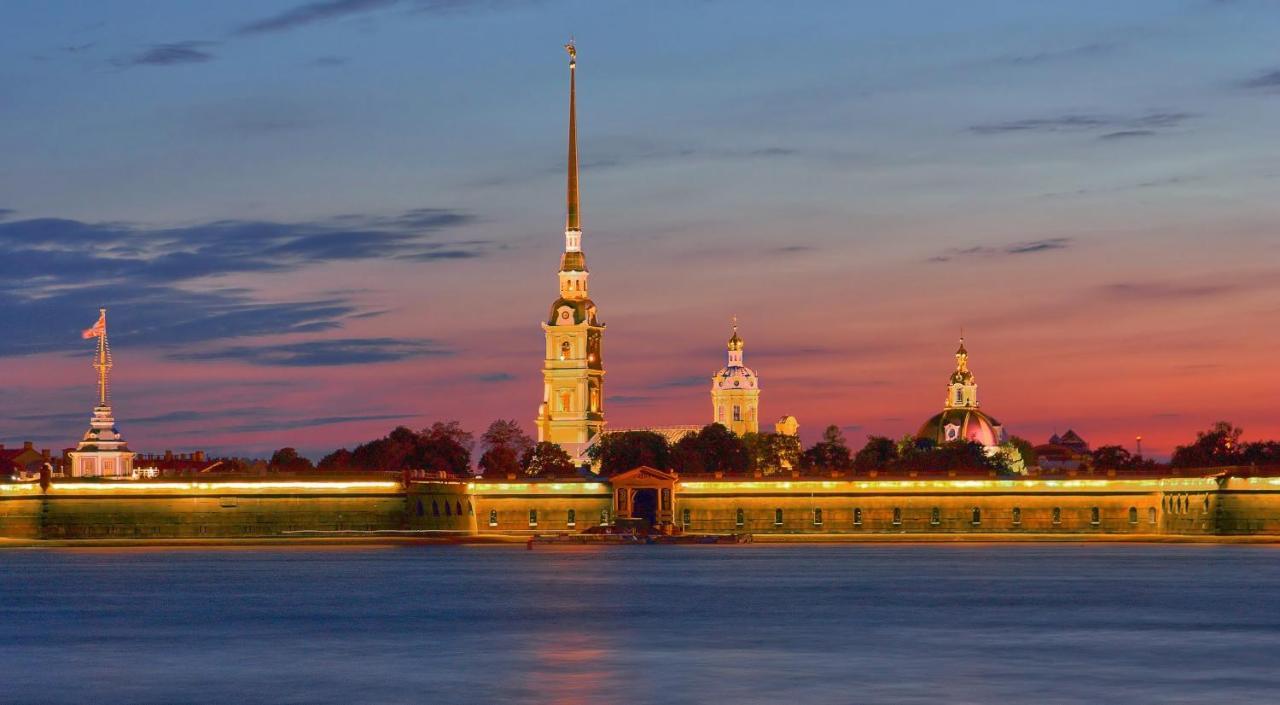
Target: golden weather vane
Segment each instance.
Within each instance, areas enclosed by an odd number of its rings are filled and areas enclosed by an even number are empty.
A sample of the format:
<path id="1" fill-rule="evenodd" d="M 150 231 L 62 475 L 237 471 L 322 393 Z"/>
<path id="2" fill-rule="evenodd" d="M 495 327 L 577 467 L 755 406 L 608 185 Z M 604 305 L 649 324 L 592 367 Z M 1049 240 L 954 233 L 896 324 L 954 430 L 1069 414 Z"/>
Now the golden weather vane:
<path id="1" fill-rule="evenodd" d="M 568 43 L 563 46 L 571 58 L 571 63 L 576 61 L 576 49 L 575 40 L 571 37 Z"/>

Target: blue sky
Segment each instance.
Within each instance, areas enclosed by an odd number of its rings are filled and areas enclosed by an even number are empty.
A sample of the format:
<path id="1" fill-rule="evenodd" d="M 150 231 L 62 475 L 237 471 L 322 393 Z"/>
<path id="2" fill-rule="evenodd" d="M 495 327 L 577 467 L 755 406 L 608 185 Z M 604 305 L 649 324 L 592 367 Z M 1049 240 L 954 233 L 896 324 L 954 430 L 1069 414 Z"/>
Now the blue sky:
<path id="1" fill-rule="evenodd" d="M 731 314 L 742 318 L 749 360 L 764 378 L 766 415 L 797 414 L 808 434 L 835 422 L 852 435 L 908 433 L 938 405 L 958 329 L 967 329 L 986 408 L 1033 439 L 1069 425 L 1100 441 L 1123 442 L 1143 432 L 1162 450 L 1221 416 L 1259 435 L 1277 435 L 1269 360 L 1279 341 L 1276 299 L 1280 100 L 1280 7 L 1264 0 L 1135 2 L 670 3 L 334 0 L 327 2 L 9 2 L 0 7 L 0 240 L 7 248 L 0 373 L 15 381 L 0 397 L 14 412 L 0 435 L 64 445 L 78 437 L 93 389 L 75 332 L 91 322 L 97 305 L 111 306 L 122 428 L 142 449 L 205 447 L 257 452 L 288 443 L 317 451 L 381 434 L 388 425 L 457 417 L 476 428 L 499 416 L 531 421 L 538 397 L 539 319 L 552 298 L 562 223 L 566 37 L 578 40 L 585 239 L 597 301 L 608 323 L 609 417 L 622 424 L 701 422 Z"/>

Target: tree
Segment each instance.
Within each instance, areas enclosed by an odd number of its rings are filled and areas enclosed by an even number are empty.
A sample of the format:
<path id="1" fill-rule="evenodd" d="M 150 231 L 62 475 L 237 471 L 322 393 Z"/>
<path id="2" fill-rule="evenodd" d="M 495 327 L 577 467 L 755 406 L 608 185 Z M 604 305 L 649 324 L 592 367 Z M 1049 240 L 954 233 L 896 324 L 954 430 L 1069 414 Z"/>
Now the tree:
<path id="1" fill-rule="evenodd" d="M 851 452 L 846 443 L 842 433 L 836 425 L 830 425 L 824 430 L 823 439 L 807 450 L 802 458 L 802 466 L 806 468 L 845 471 L 852 468 Z"/>
<path id="2" fill-rule="evenodd" d="M 1225 421 L 1218 421 L 1210 430 L 1198 432 L 1196 441 L 1190 445 L 1177 447 L 1172 456 L 1171 463 L 1172 467 L 1215 467 L 1242 464 L 1243 456 L 1240 440 L 1242 430 Z"/>
<path id="3" fill-rule="evenodd" d="M 299 455 L 294 447 L 285 447 L 274 452 L 269 462 L 269 469 L 274 472 L 306 472 L 313 469 L 312 463 L 309 459 Z"/>
<path id="4" fill-rule="evenodd" d="M 1134 458 L 1128 450 L 1118 445 L 1107 445 L 1097 447 L 1091 454 L 1094 468 L 1101 470 L 1126 470 L 1132 466 Z"/>
<path id="5" fill-rule="evenodd" d="M 410 463 L 409 467 L 444 473 L 459 477 L 470 477 L 470 455 L 473 445 L 472 434 L 461 429 L 460 424 L 456 421 L 437 422 L 419 434 L 416 446 L 406 460 Z"/>
<path id="6" fill-rule="evenodd" d="M 912 453 L 903 456 L 895 465 L 898 470 L 930 474 L 958 471 L 987 471 L 1008 472 L 1005 458 L 1003 454 L 988 455 L 984 446 L 976 442 L 962 439 L 937 445 L 931 444 Z"/>
<path id="7" fill-rule="evenodd" d="M 478 464 L 483 474 L 492 477 L 501 477 L 522 472 L 521 457 L 533 447 L 533 441 L 514 420 L 495 420 L 481 437 L 481 444 L 485 449 Z"/>
<path id="8" fill-rule="evenodd" d="M 1030 441 L 1018 436 L 1010 436 L 1005 444 L 1015 447 L 1020 455 L 1023 463 L 1025 467 L 1038 467 L 1038 454 L 1034 451 L 1034 446 Z"/>
<path id="9" fill-rule="evenodd" d="M 334 471 L 348 470 L 354 467 L 353 462 L 353 456 L 352 452 L 345 448 L 340 448 L 325 456 L 321 459 L 317 467 L 321 470 Z"/>
<path id="10" fill-rule="evenodd" d="M 785 468 L 799 467 L 803 450 L 798 437 L 792 434 L 771 433 L 748 433 L 743 435 L 742 440 L 747 452 L 749 470 L 768 475 L 776 473 Z"/>
<path id="11" fill-rule="evenodd" d="M 671 455 L 672 467 L 682 473 L 695 474 L 721 472 L 729 474 L 742 474 L 748 469 L 750 462 L 747 447 L 743 440 L 722 424 L 712 423 L 695 432 L 688 433 L 678 441 L 672 449 Z"/>
<path id="12" fill-rule="evenodd" d="M 522 455 L 520 462 L 523 473 L 530 477 L 564 477 L 576 475 L 577 469 L 568 453 L 558 444 L 546 441 L 542 441 L 528 448 Z"/>
<path id="13" fill-rule="evenodd" d="M 853 467 L 856 472 L 863 472 L 887 468 L 899 459 L 898 445 L 891 438 L 880 436 L 868 436 L 867 444 L 854 456 Z"/>
<path id="14" fill-rule="evenodd" d="M 642 466 L 647 466 L 662 470 L 671 469 L 671 450 L 665 438 L 659 434 L 649 431 L 625 431 L 605 434 L 588 452 L 593 461 L 599 462 L 602 475 L 607 476 L 626 471 Z"/>

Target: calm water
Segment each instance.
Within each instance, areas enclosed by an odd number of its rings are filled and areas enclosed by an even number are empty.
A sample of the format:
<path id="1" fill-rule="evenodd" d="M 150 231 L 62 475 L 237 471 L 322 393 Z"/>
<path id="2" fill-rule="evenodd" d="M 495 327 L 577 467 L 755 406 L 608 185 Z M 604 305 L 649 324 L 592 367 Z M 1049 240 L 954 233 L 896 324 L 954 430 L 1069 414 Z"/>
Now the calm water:
<path id="1" fill-rule="evenodd" d="M 928 545 L 856 546 L 629 547 L 537 550 L 490 546 L 311 549 L 0 551 L 0 701 L 7 703 L 478 703 L 511 702 L 616 703 L 770 702 L 793 703 L 1131 703 L 1280 702 L 1280 548 L 1239 546 Z"/>

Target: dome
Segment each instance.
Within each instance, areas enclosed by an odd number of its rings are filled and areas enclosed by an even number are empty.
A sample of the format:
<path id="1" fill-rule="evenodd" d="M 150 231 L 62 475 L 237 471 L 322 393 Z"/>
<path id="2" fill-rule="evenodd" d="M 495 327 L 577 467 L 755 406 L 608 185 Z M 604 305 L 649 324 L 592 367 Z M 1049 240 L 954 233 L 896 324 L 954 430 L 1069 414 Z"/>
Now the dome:
<path id="1" fill-rule="evenodd" d="M 569 307 L 572 311 L 572 324 L 579 324 L 586 322 L 597 326 L 595 304 L 589 299 L 570 299 L 561 297 L 552 304 L 547 321 L 549 325 L 556 325 L 560 310 L 564 307 Z"/>
<path id="2" fill-rule="evenodd" d="M 917 440 L 928 440 L 938 444 L 956 440 L 970 440 L 989 447 L 998 445 L 1003 439 L 1003 431 L 999 422 L 977 409 L 969 408 L 958 408 L 946 410 L 932 417 L 922 425 L 916 435 Z"/>
<path id="3" fill-rule="evenodd" d="M 752 369 L 739 365 L 724 367 L 713 376 L 713 384 L 719 389 L 756 389 L 758 385 L 758 378 Z"/>
<path id="4" fill-rule="evenodd" d="M 733 333 L 727 344 L 730 351 L 743 351 L 745 341 L 741 338 L 738 332 L 736 324 L 733 329 Z"/>

